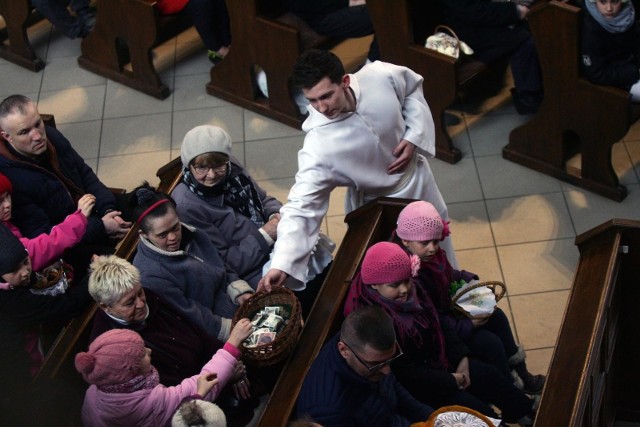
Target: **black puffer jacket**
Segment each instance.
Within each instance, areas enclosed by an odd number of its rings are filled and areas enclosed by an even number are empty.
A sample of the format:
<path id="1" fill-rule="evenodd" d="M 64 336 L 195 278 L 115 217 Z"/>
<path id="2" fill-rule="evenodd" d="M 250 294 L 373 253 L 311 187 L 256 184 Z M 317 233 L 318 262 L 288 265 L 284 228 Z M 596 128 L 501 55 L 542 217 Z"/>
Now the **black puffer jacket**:
<path id="1" fill-rule="evenodd" d="M 67 139 L 56 128 L 46 127 L 46 133 L 49 140 L 47 152 L 41 161 L 35 161 L 19 154 L 5 141 L 0 142 L 0 171 L 9 178 L 13 186 L 12 205 L 12 221 L 26 238 L 33 238 L 42 233 L 49 233 L 52 227 L 62 222 L 66 216 L 77 210 L 77 200 L 82 194 L 89 193 L 96 196 L 96 205 L 88 223 L 87 231 L 83 241 L 94 241 L 104 237 L 105 231 L 101 218 L 108 211 L 116 208 L 116 201 L 114 195 L 98 178 L 93 171 L 73 148 Z M 67 182 L 55 174 L 52 162 L 58 162 L 58 169 Z"/>

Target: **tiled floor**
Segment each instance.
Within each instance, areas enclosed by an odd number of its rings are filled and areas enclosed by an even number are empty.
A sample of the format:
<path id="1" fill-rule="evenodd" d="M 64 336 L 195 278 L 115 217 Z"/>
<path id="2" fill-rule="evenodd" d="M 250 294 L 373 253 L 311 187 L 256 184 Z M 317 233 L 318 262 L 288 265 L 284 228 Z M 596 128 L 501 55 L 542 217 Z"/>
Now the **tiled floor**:
<path id="1" fill-rule="evenodd" d="M 579 253 L 573 243 L 575 236 L 613 217 L 640 219 L 640 125 L 635 126 L 614 150 L 615 167 L 630 194 L 624 202 L 616 203 L 502 159 L 501 152 L 513 127 L 526 121 L 526 117 L 518 116 L 504 91 L 470 111 L 454 112 L 461 122 L 451 128 L 455 143 L 463 151 L 463 158 L 456 166 L 431 159 L 432 168 L 450 210 L 454 243 L 461 268 L 479 273 L 481 279 L 505 281 L 509 295 L 499 303 L 511 318 L 518 339 L 527 350 L 529 364 L 533 372 L 545 372 L 548 367 L 568 296 Z M 163 102 L 80 69 L 75 61 L 80 52 L 80 40 L 67 40 L 47 27 L 40 30 L 34 44 L 40 57 L 46 59 L 47 67 L 39 73 L 32 73 L 0 59 L 0 99 L 18 92 L 38 100 L 40 111 L 55 114 L 58 126 L 107 185 L 131 189 L 146 179 L 156 184 L 155 172 L 162 165 L 178 155 L 183 134 L 194 126 L 208 123 L 224 127 L 234 140 L 234 152 L 266 190 L 281 200 L 285 200 L 297 168 L 296 152 L 303 145 L 303 133 L 208 95 L 205 91 L 210 65 L 202 50 L 162 72 L 163 81 L 172 89 L 172 95 Z M 335 191 L 324 229 L 339 243 L 345 231 L 342 208 L 343 191 Z"/>

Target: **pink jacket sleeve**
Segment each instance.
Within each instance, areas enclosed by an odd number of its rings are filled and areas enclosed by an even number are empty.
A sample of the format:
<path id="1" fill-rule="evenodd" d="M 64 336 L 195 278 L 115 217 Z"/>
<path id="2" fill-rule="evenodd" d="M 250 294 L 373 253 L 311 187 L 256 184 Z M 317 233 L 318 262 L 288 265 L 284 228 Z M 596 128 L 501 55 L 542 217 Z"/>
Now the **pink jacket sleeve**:
<path id="1" fill-rule="evenodd" d="M 183 380 L 179 385 L 172 387 L 155 387 L 147 402 L 155 407 L 155 412 L 162 415 L 159 425 L 167 425 L 183 398 L 196 394 L 197 390 L 197 380 L 200 374 L 215 372 L 217 373 L 218 383 L 208 395 L 204 396 L 204 400 L 214 401 L 228 382 L 233 374 L 237 360 L 235 356 L 223 348 L 218 350 L 206 365 L 204 366 L 199 374 Z"/>
<path id="2" fill-rule="evenodd" d="M 31 259 L 34 271 L 39 271 L 48 266 L 60 258 L 64 251 L 79 243 L 85 233 L 87 225 L 87 219 L 79 210 L 74 213 L 66 217 L 63 222 L 53 227 L 49 234 L 44 233 L 32 239 L 25 238 L 15 226 L 7 222 L 5 223 L 20 240 L 26 248 Z"/>

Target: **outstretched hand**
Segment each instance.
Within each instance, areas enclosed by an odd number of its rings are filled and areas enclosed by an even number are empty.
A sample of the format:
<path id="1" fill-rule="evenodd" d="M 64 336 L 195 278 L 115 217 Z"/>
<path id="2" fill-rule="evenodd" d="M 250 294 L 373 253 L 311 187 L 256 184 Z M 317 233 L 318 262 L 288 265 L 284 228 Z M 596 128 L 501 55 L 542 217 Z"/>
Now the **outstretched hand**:
<path id="1" fill-rule="evenodd" d="M 403 139 L 399 143 L 394 150 L 393 154 L 397 159 L 389 165 L 387 169 L 387 174 L 394 174 L 402 172 L 407 166 L 411 160 L 414 154 L 415 146 L 410 141 Z"/>
<path id="2" fill-rule="evenodd" d="M 207 373 L 200 375 L 197 379 L 197 394 L 204 398 L 212 389 L 218 382 L 217 375 L 216 373 Z"/>
<path id="3" fill-rule="evenodd" d="M 124 221 L 121 217 L 121 212 L 117 211 L 110 211 L 102 217 L 102 221 L 104 225 L 106 234 L 112 239 L 121 239 L 127 234 L 131 227 L 131 222 Z"/>
<path id="4" fill-rule="evenodd" d="M 277 269 L 271 268 L 263 278 L 259 281 L 257 290 L 259 291 L 264 290 L 270 292 L 273 287 L 282 286 L 288 276 L 287 273 Z"/>
<path id="5" fill-rule="evenodd" d="M 81 212 L 83 216 L 87 218 L 90 216 L 92 211 L 95 206 L 96 202 L 96 197 L 91 194 L 84 194 L 78 201 L 78 208 Z"/>
<path id="6" fill-rule="evenodd" d="M 239 348 L 240 344 L 251 334 L 253 329 L 250 320 L 247 318 L 243 318 L 238 321 L 231 331 L 229 338 L 227 342 L 237 348 Z"/>

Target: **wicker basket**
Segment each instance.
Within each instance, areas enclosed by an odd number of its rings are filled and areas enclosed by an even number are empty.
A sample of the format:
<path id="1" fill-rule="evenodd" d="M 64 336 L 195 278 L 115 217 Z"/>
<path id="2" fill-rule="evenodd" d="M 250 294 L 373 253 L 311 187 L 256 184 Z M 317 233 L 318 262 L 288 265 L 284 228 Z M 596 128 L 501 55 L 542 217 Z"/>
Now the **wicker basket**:
<path id="1" fill-rule="evenodd" d="M 242 346 L 243 361 L 248 365 L 256 367 L 269 366 L 287 358 L 296 344 L 302 328 L 300 303 L 294 293 L 286 287 L 275 287 L 269 292 L 262 291 L 255 294 L 241 305 L 234 315 L 233 325 L 243 318 L 252 319 L 255 314 L 265 307 L 270 306 L 285 306 L 285 311 L 290 307 L 288 319 L 284 316 L 286 324 L 277 334 L 275 340 L 270 343 L 251 348 Z"/>
<path id="2" fill-rule="evenodd" d="M 482 315 L 478 315 L 474 316 L 469 313 L 458 305 L 457 306 L 457 301 L 465 294 L 472 290 L 476 289 L 480 287 L 486 287 L 490 289 L 495 296 L 496 304 L 503 297 L 506 291 L 506 287 L 502 282 L 494 281 L 486 281 L 477 283 L 466 288 L 457 294 L 453 297 L 451 305 L 453 310 L 469 318 L 476 319 L 485 319 L 491 316 L 491 314 Z"/>

